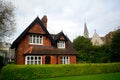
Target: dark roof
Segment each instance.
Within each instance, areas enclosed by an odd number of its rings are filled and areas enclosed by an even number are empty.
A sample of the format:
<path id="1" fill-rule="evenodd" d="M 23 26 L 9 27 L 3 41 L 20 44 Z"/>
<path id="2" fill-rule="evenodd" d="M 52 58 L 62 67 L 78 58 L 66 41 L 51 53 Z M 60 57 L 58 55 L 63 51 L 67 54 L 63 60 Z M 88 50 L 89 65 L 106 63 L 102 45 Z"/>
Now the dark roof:
<path id="1" fill-rule="evenodd" d="M 45 30 L 46 35 L 51 41 L 53 45 L 55 44 L 53 39 L 47 30 L 44 26 L 42 22 L 39 18 L 38 16 L 28 27 L 24 30 L 21 34 L 13 43 L 11 47 L 12 48 L 17 48 L 19 44 L 19 43 L 26 35 L 27 33 L 28 35 L 28 31 L 37 23 L 39 23 L 41 27 L 43 30 L 44 32 Z"/>
<path id="2" fill-rule="evenodd" d="M 61 36 L 62 36 L 66 39 L 64 40 L 67 41 L 67 39 L 62 30 L 61 32 L 60 32 L 54 36 L 54 39 L 55 41 L 59 41 Z"/>
<path id="3" fill-rule="evenodd" d="M 61 49 L 53 47 L 39 46 L 33 46 L 31 51 L 29 51 L 23 54 L 28 55 L 28 54 L 35 55 L 33 54 L 37 55 L 35 54 L 42 54 L 40 55 L 45 54 L 50 54 L 55 55 L 59 54 L 57 55 L 61 54 L 65 54 L 68 55 L 66 54 L 70 55 L 74 55 L 72 54 L 76 55 L 77 54 L 76 50 L 72 47 L 70 42 L 68 42 L 70 41 L 66 42 L 66 48 L 65 49 Z"/>

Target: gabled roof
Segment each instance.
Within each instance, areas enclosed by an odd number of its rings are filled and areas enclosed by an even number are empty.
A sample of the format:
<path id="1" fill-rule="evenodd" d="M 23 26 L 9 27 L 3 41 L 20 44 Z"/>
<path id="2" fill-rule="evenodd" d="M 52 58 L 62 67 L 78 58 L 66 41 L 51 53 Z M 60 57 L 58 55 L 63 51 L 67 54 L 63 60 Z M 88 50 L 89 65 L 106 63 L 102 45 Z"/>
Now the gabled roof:
<path id="1" fill-rule="evenodd" d="M 99 45 L 97 46 L 104 44 L 104 43 L 97 33 L 95 32 L 91 40 L 92 44 L 95 45 Z"/>
<path id="2" fill-rule="evenodd" d="M 64 40 L 67 41 L 67 38 L 64 34 L 62 30 L 61 32 L 55 35 L 54 38 L 55 41 L 59 41 L 61 36 L 62 36 L 66 39 Z"/>
<path id="3" fill-rule="evenodd" d="M 12 48 L 17 48 L 19 44 L 19 43 L 26 35 L 27 33 L 28 35 L 28 31 L 37 23 L 39 23 L 41 27 L 46 34 L 46 35 L 51 41 L 54 46 L 54 40 L 53 39 L 45 27 L 42 22 L 39 18 L 38 16 L 28 27 L 24 30 L 21 34 L 13 43 L 11 47 Z"/>

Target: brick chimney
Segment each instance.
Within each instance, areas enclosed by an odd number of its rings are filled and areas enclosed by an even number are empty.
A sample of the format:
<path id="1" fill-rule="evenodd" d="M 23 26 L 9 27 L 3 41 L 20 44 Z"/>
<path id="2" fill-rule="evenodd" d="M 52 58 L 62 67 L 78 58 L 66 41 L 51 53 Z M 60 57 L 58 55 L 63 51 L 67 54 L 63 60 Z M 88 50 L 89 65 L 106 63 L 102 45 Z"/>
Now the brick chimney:
<path id="1" fill-rule="evenodd" d="M 45 28 L 46 27 L 47 29 L 47 16 L 45 14 L 42 18 L 42 22 Z"/>

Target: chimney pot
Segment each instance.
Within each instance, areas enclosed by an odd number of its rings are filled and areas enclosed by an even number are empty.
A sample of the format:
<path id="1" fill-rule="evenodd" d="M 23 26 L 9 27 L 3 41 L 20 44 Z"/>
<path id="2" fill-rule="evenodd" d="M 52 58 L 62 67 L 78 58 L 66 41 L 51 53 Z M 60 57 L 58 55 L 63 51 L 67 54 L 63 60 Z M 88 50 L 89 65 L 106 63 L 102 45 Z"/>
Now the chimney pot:
<path id="1" fill-rule="evenodd" d="M 45 14 L 42 19 L 42 22 L 45 28 L 46 27 L 47 29 L 47 16 Z"/>

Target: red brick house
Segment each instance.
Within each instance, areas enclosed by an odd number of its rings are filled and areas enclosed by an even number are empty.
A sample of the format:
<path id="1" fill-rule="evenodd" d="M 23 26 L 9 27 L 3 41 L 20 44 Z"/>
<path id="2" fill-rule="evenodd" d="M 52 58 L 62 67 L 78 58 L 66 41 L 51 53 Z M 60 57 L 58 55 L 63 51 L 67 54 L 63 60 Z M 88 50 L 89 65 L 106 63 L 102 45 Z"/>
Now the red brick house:
<path id="1" fill-rule="evenodd" d="M 47 29 L 47 16 L 42 16 L 44 17 L 40 20 L 38 16 L 21 34 L 13 43 L 11 47 L 11 48 L 15 48 L 15 63 L 18 64 L 76 64 L 76 56 L 77 52 L 76 51 L 73 47 L 71 42 L 66 35 L 65 36 L 63 32 L 61 32 L 57 34 L 50 34 Z"/>

